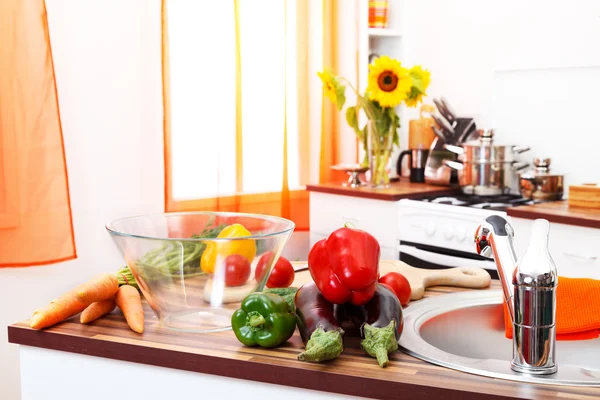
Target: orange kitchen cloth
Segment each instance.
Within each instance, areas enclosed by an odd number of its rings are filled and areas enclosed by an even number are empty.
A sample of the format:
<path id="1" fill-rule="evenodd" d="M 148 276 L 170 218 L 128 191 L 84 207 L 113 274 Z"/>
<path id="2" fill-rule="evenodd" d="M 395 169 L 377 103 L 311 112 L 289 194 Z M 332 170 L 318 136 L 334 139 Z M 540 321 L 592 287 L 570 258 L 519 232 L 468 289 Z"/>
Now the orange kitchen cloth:
<path id="1" fill-rule="evenodd" d="M 593 339 L 600 336 L 600 280 L 584 278 L 577 278 L 559 277 L 556 296 L 557 300 L 556 311 L 556 321 L 557 340 L 580 340 Z M 512 325 L 506 303 L 504 307 L 505 332 L 506 338 L 512 338 L 513 334 Z"/>

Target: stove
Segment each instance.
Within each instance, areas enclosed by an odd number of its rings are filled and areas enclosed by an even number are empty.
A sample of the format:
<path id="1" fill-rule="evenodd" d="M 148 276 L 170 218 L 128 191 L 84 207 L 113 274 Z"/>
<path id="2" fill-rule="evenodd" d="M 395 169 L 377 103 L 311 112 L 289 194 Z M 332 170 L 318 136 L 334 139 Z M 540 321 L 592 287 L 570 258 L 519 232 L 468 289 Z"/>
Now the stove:
<path id="1" fill-rule="evenodd" d="M 521 205 L 534 204 L 537 202 L 533 200 L 524 198 L 518 195 L 506 194 L 507 195 L 489 196 L 465 195 L 435 197 L 431 196 L 422 198 L 417 200 L 434 204 L 439 204 L 460 206 L 501 211 L 505 211 L 507 208 Z"/>
<path id="2" fill-rule="evenodd" d="M 498 278 L 495 262 L 476 253 L 473 241 L 475 230 L 481 221 L 491 215 L 499 215 L 510 221 L 505 210 L 511 207 L 535 203 L 531 200 L 525 199 L 518 195 L 509 194 L 496 196 L 481 196 L 457 194 L 453 196 L 424 196 L 420 198 L 400 200 L 398 208 L 398 222 L 397 241 L 400 260 L 407 262 L 411 266 L 430 269 L 438 269 L 452 267 L 476 267 L 485 268 L 493 278 Z"/>

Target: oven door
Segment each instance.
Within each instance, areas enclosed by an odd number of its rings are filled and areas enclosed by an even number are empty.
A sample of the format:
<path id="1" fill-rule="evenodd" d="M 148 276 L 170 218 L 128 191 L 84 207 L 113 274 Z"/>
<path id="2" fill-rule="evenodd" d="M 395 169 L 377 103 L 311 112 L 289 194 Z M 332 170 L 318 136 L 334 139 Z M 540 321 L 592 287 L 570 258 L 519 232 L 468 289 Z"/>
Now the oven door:
<path id="1" fill-rule="evenodd" d="M 400 260 L 414 267 L 428 269 L 442 269 L 456 267 L 478 267 L 487 270 L 493 279 L 499 278 L 494 260 L 476 254 L 442 248 L 403 241 L 400 241 L 398 248 Z"/>

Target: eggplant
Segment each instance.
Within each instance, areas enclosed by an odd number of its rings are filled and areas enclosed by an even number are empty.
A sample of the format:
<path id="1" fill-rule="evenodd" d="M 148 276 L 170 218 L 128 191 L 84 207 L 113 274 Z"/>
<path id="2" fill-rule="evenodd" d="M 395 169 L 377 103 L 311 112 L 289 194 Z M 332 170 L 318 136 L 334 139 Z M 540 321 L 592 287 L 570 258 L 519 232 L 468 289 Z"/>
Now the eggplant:
<path id="1" fill-rule="evenodd" d="M 315 283 L 311 282 L 304 285 L 298 290 L 295 299 L 297 322 L 301 337 L 305 345 L 305 351 L 298 355 L 298 360 L 319 362 L 335 358 L 341 354 L 343 350 L 343 331 L 340 324 L 335 316 L 335 305 L 327 301 L 318 289 Z"/>
<path id="2" fill-rule="evenodd" d="M 372 299 L 363 307 L 365 319 L 361 327 L 361 337 L 362 335 L 361 347 L 371 356 L 376 358 L 380 366 L 385 368 L 389 363 L 388 354 L 395 352 L 398 348 L 398 340 L 403 329 L 403 323 L 402 308 L 399 300 L 393 291 L 381 284 L 377 284 L 376 290 Z"/>
<path id="3" fill-rule="evenodd" d="M 373 298 L 365 305 L 361 307 L 364 313 L 364 323 L 361 327 L 361 332 L 367 324 L 375 328 L 384 328 L 389 325 L 392 320 L 395 321 L 395 336 L 396 342 L 400 338 L 403 328 L 403 321 L 402 306 L 394 292 L 384 285 L 378 284 Z M 364 331 L 362 335 L 364 339 Z"/>
<path id="4" fill-rule="evenodd" d="M 388 354 L 398 350 L 398 341 L 403 329 L 403 324 L 402 307 L 395 293 L 385 286 L 378 283 L 373 298 L 366 304 L 362 306 L 355 306 L 348 304 L 341 306 L 336 311 L 336 315 L 339 321 L 350 321 L 360 329 L 362 339 L 361 343 L 361 347 L 370 355 L 377 358 L 378 362 L 381 367 L 387 366 L 389 362 Z"/>

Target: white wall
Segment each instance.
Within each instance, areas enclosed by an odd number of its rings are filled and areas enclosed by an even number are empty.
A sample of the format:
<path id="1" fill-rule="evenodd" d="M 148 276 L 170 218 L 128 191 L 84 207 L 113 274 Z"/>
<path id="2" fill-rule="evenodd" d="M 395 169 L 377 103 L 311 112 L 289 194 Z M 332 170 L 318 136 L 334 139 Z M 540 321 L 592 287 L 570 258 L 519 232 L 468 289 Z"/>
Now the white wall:
<path id="1" fill-rule="evenodd" d="M 405 0 L 404 30 L 404 61 L 410 65 L 421 64 L 431 71 L 432 80 L 429 92 L 430 97 L 445 96 L 459 113 L 476 117 L 478 125 L 496 128 L 498 139 L 503 144 L 530 144 L 534 151 L 523 155 L 525 160 L 542 155 L 552 157 L 556 173 L 567 173 L 566 184 L 589 180 L 600 181 L 595 152 L 600 143 L 600 126 L 594 120 L 598 105 L 597 95 L 600 82 L 600 2 L 593 0 L 514 0 L 492 1 L 468 0 Z"/>
<path id="2" fill-rule="evenodd" d="M 160 0 L 91 0 L 83 1 L 61 0 L 46 0 L 54 55 L 70 185 L 76 243 L 78 255 L 76 260 L 48 266 L 0 269 L 0 399 L 11 400 L 20 398 L 19 364 L 17 346 L 8 343 L 6 326 L 30 316 L 33 310 L 42 306 L 62 292 L 100 272 L 117 270 L 122 264 L 121 258 L 104 228 L 105 224 L 112 219 L 128 215 L 163 211 L 162 113 L 160 55 Z"/>

